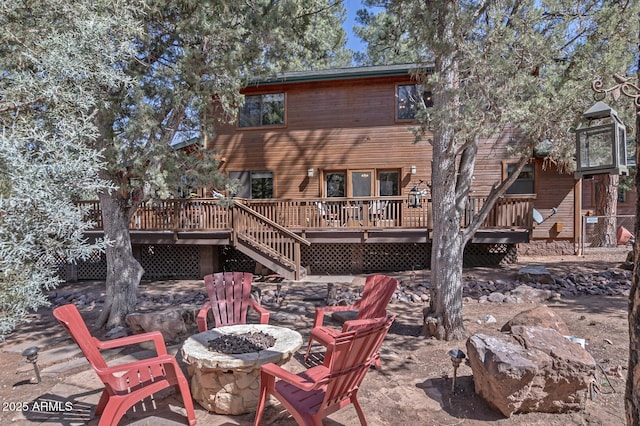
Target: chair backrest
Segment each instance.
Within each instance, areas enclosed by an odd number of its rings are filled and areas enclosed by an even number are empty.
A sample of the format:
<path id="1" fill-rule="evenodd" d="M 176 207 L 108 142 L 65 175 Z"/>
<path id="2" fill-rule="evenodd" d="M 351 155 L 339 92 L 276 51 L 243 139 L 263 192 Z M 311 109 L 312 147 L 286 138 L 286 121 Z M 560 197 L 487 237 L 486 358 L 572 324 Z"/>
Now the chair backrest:
<path id="1" fill-rule="evenodd" d="M 379 201 L 375 201 L 371 202 L 369 207 L 371 214 L 376 215 L 383 216 L 384 214 L 385 209 L 387 205 L 388 201 L 382 200 L 377 200 Z"/>
<path id="2" fill-rule="evenodd" d="M 357 390 L 378 353 L 391 325 L 395 318 L 394 316 L 365 320 L 347 332 L 340 333 L 333 343 L 329 344 L 325 358 L 325 365 L 330 369 L 325 395 L 321 409 L 326 409 L 348 398 Z"/>
<path id="3" fill-rule="evenodd" d="M 80 348 L 92 367 L 101 369 L 108 367 L 98 348 L 95 342 L 96 340 L 89 331 L 76 306 L 72 304 L 68 304 L 56 308 L 52 311 L 54 316 L 67 331 Z"/>
<path id="4" fill-rule="evenodd" d="M 316 202 L 317 207 L 319 213 L 321 217 L 326 217 L 331 215 L 332 213 L 330 210 L 329 206 L 324 202 Z"/>
<path id="5" fill-rule="evenodd" d="M 204 278 L 206 288 L 211 304 L 213 315 L 216 327 L 246 323 L 247 310 L 250 305 L 251 293 L 251 288 L 253 277 L 252 273 L 236 272 L 221 272 L 216 274 L 206 275 Z"/>
<path id="6" fill-rule="evenodd" d="M 386 316 L 386 308 L 392 297 L 399 283 L 397 279 L 384 275 L 369 275 L 366 279 L 361 299 L 356 303 L 358 308 L 357 319 L 366 319 L 384 317 Z"/>

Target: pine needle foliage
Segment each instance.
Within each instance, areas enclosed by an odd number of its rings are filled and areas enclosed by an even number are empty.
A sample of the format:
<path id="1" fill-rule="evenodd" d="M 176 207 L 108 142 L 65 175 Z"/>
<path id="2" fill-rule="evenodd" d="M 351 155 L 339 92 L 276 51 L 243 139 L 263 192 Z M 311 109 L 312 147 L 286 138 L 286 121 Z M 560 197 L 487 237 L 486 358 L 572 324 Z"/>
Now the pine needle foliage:
<path id="1" fill-rule="evenodd" d="M 105 164 L 102 154 L 92 146 L 99 133 L 95 125 L 95 112 L 101 101 L 96 95 L 104 85 L 129 85 L 130 79 L 115 66 L 117 62 L 132 55 L 130 41 L 138 31 L 134 24 L 132 2 L 43 0 L 23 1 L 6 0 L 0 3 L 0 165 L 0 339 L 4 339 L 29 313 L 48 303 L 45 291 L 55 288 L 60 282 L 59 272 L 65 265 L 104 249 L 105 241 L 88 242 L 82 233 L 91 226 L 84 209 L 76 205 L 75 201 L 112 186 L 97 176 Z"/>

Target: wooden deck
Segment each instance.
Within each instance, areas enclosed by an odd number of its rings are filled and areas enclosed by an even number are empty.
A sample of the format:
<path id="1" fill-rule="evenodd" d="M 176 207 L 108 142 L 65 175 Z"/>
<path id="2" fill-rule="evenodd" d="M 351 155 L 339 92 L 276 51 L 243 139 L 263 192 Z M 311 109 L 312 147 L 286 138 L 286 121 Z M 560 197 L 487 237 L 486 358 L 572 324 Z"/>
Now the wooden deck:
<path id="1" fill-rule="evenodd" d="M 204 198 L 160 200 L 143 204 L 133 215 L 130 224 L 133 243 L 196 244 L 229 244 L 233 237 L 234 223 L 238 226 L 239 210 L 233 206 L 240 203 L 268 222 L 282 227 L 312 242 L 429 242 L 431 227 L 431 204 L 427 199 L 416 206 L 410 206 L 404 197 L 374 197 L 370 198 L 326 198 L 275 200 L 238 199 L 224 200 Z M 533 197 L 521 196 L 508 196 L 501 199 L 492 210 L 476 237 L 477 242 L 498 241 L 525 242 L 533 226 L 532 214 Z M 102 218 L 98 201 L 84 201 L 88 209 L 88 217 L 96 223 L 90 234 L 99 235 L 102 230 Z M 484 198 L 470 198 L 461 226 L 465 226 L 484 204 Z M 268 235 L 263 228 L 261 238 Z"/>
<path id="2" fill-rule="evenodd" d="M 409 205 L 408 200 L 399 197 L 276 200 L 254 200 L 240 199 L 226 200 L 195 198 L 163 200 L 145 203 L 136 210 L 131 219 L 130 230 L 132 245 L 229 246 L 285 278 L 299 280 L 308 273 L 302 263 L 303 250 L 327 257 L 344 257 L 345 244 L 354 247 L 373 244 L 407 244 L 411 247 L 431 243 L 431 204 L 427 199 L 416 205 Z M 482 244 L 511 244 L 528 242 L 533 221 L 532 205 L 533 197 L 505 197 L 499 201 L 485 221 L 484 226 L 475 236 L 471 243 Z M 90 238 L 103 237 L 102 217 L 98 201 L 86 201 L 87 217 L 96 225 L 84 234 Z M 461 226 L 465 226 L 485 201 L 478 198 L 469 200 L 469 207 L 463 216 Z M 425 259 L 419 256 L 420 265 Z"/>

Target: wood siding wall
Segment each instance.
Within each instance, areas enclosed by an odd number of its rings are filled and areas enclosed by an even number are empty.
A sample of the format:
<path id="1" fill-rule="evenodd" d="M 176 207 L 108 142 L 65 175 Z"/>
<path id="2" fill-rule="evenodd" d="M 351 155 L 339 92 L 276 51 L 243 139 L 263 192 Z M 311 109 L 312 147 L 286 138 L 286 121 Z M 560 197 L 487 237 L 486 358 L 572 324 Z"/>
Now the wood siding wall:
<path id="1" fill-rule="evenodd" d="M 401 196 L 405 196 L 418 179 L 430 181 L 431 147 L 427 141 L 415 142 L 411 129 L 412 123 L 395 121 L 396 85 L 413 83 L 409 76 L 378 78 L 268 85 L 248 88 L 245 94 L 286 92 L 286 126 L 277 128 L 238 129 L 233 125 L 221 126 L 216 133 L 216 138 L 207 142 L 208 148 L 215 148 L 225 160 L 221 167 L 221 172 L 248 171 L 274 171 L 274 197 L 283 199 L 322 197 L 322 171 L 343 170 L 399 170 L 400 176 Z M 572 175 L 559 175 L 554 169 L 544 170 L 536 164 L 536 182 L 537 198 L 534 205 L 546 217 L 553 207 L 558 207 L 559 213 L 534 229 L 533 239 L 574 239 L 574 180 Z M 479 148 L 472 196 L 486 196 L 494 183 L 502 180 L 506 171 L 506 163 L 518 160 L 506 158 L 505 145 L 517 135 L 508 131 L 500 137 L 484 141 Z M 410 165 L 415 165 L 418 173 L 410 175 Z M 307 177 L 308 168 L 314 168 L 314 177 Z"/>

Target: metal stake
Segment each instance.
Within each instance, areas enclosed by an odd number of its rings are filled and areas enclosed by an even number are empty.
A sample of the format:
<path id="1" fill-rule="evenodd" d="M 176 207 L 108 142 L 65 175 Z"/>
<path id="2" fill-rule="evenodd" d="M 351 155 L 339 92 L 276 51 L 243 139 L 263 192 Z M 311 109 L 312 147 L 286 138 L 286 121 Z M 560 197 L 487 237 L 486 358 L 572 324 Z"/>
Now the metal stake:
<path id="1" fill-rule="evenodd" d="M 32 378 L 31 382 L 37 384 L 41 383 L 41 378 L 39 366 L 37 365 L 37 361 L 39 348 L 34 346 L 28 348 L 23 351 L 22 355 L 26 357 L 27 362 L 29 362 L 33 364 L 34 369 L 36 377 L 34 382 Z"/>

